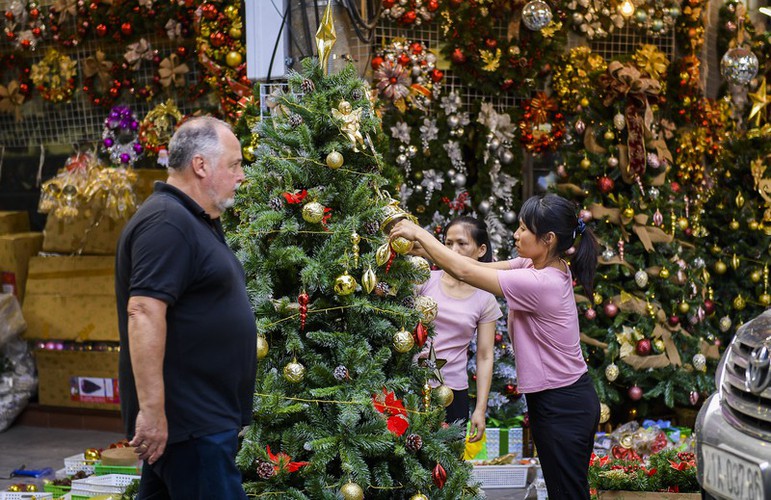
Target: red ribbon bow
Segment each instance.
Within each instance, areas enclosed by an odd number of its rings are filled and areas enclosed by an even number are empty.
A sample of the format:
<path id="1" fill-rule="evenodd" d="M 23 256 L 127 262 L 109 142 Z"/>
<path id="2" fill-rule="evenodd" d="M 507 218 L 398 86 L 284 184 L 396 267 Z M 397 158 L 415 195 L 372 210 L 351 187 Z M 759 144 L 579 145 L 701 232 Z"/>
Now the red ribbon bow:
<path id="1" fill-rule="evenodd" d="M 389 431 L 396 435 L 401 436 L 405 433 L 409 425 L 406 417 L 407 413 L 402 401 L 396 398 L 394 392 L 388 392 L 386 388 L 383 388 L 382 393 L 373 395 L 373 405 L 378 412 L 390 416 L 387 420 L 387 427 Z"/>
<path id="2" fill-rule="evenodd" d="M 304 200 L 307 195 L 307 190 L 303 189 L 302 191 L 293 193 L 285 192 L 281 194 L 289 204 L 296 204 L 300 203 Z"/>
<path id="3" fill-rule="evenodd" d="M 274 469 L 277 473 L 280 471 L 286 471 L 291 473 L 296 471 L 300 468 L 309 464 L 311 462 L 292 462 L 290 457 L 285 453 L 281 452 L 277 454 L 272 453 L 269 444 L 266 449 L 270 462 L 274 464 Z"/>

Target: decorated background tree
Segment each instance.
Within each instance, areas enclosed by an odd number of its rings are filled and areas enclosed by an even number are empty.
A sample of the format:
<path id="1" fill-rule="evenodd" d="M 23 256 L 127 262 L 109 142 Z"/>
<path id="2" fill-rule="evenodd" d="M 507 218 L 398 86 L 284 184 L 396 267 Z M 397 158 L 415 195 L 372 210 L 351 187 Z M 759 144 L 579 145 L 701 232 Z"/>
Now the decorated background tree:
<path id="1" fill-rule="evenodd" d="M 711 393 L 713 384 L 707 369 L 707 358 L 717 357 L 717 347 L 707 341 L 705 265 L 691 225 L 697 208 L 678 178 L 667 140 L 670 130 L 659 106 L 669 61 L 652 46 L 643 46 L 630 57 L 607 62 L 577 48 L 566 55 L 573 71 L 556 71 L 555 88 L 571 89 L 558 96 L 566 107 L 570 133 L 560 151 L 564 158 L 557 170 L 559 191 L 576 196 L 583 208 L 580 216 L 593 226 L 603 247 L 593 297 L 579 296 L 582 334 L 587 358 L 602 404 L 613 406 L 615 422 L 661 414 L 668 406 L 697 404 L 701 394 Z M 603 419 L 610 418 L 611 407 L 603 408 Z"/>
<path id="2" fill-rule="evenodd" d="M 246 432 L 238 458 L 248 494 L 277 494 L 284 498 L 389 498 L 436 499 L 476 498 L 479 490 L 469 486 L 469 467 L 461 461 L 464 429 L 443 424 L 445 406 L 452 394 L 445 385 L 431 390 L 427 383 L 438 365 L 431 359 L 419 366 L 412 359 L 426 341 L 436 304 L 413 296 L 413 284 L 427 278 L 427 262 L 403 256 L 409 247 L 405 240 L 389 244 L 385 233 L 392 222 L 408 215 L 384 191 L 380 121 L 369 101 L 367 84 L 357 77 L 352 66 L 335 75 L 324 76 L 321 68 L 327 63 L 322 53 L 321 64 L 306 59 L 303 74 L 292 74 L 287 93 L 275 94 L 270 117 L 256 124 L 255 162 L 247 168 L 247 180 L 236 207 L 237 216 L 232 241 L 245 266 L 261 334 L 253 423 Z"/>

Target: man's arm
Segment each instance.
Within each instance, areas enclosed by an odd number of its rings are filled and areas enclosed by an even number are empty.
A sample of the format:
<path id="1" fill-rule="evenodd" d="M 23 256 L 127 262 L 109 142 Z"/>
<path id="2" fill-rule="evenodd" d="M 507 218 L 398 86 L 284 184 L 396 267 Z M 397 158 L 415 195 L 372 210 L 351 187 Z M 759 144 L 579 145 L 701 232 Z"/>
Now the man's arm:
<path id="1" fill-rule="evenodd" d="M 163 454 L 168 437 L 167 419 L 165 413 L 165 395 L 163 373 L 163 368 L 166 340 L 166 317 L 167 303 L 150 297 L 134 296 L 129 299 L 127 308 L 128 316 L 128 333 L 130 354 L 139 405 L 139 410 L 136 421 L 135 434 L 129 445 L 137 447 L 137 453 L 140 458 L 152 464 Z"/>

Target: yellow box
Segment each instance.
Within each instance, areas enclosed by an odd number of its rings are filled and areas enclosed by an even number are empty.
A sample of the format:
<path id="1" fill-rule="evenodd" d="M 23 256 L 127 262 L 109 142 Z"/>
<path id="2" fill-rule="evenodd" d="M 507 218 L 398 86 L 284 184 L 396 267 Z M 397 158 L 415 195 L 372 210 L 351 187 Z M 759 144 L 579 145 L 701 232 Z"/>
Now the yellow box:
<path id="1" fill-rule="evenodd" d="M 39 253 L 43 240 L 43 234 L 39 232 L 25 232 L 21 233 L 0 235 L 0 272 L 13 274 L 15 286 L 15 291 L 20 303 L 23 303 L 25 292 L 28 270 L 28 263 L 31 258 Z"/>
<path id="2" fill-rule="evenodd" d="M 54 256 L 49 257 L 35 257 L 30 260 L 23 314 L 28 325 L 25 337 L 29 339 L 48 339 L 86 341 L 119 341 L 116 299 L 114 291 L 114 256 Z"/>
<path id="3" fill-rule="evenodd" d="M 26 211 L 0 211 L 0 235 L 14 233 L 30 232 L 29 216 Z"/>
<path id="4" fill-rule="evenodd" d="M 110 255 L 116 253 L 116 246 L 122 230 L 129 218 L 114 220 L 108 217 L 101 201 L 94 201 L 87 205 L 80 207 L 78 216 L 71 220 L 61 219 L 52 214 L 48 215 L 44 232 L 43 250 L 47 252 L 84 255 Z M 160 180 L 165 180 L 168 173 L 164 170 L 136 170 L 137 178 L 134 184 L 134 189 L 138 203 L 142 202 L 152 193 L 154 182 Z"/>
<path id="5" fill-rule="evenodd" d="M 45 405 L 96 409 L 119 410 L 118 377 L 118 362 L 119 354 L 116 350 L 111 352 L 63 351 L 34 350 L 37 365 L 39 381 L 39 403 Z"/>

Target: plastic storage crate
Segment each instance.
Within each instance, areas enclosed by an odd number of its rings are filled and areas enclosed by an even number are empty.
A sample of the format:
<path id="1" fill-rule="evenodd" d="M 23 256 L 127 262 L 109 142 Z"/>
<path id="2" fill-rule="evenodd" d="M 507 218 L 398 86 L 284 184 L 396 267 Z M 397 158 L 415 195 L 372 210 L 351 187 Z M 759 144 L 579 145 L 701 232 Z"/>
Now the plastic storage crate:
<path id="1" fill-rule="evenodd" d="M 135 480 L 139 480 L 141 476 L 136 475 L 114 474 L 110 474 L 102 476 L 94 476 L 79 480 L 74 480 L 72 483 L 71 495 L 73 500 L 86 500 L 92 497 L 107 494 L 121 494 Z"/>
<path id="2" fill-rule="evenodd" d="M 48 492 L 53 494 L 53 498 L 60 498 L 70 492 L 71 486 L 60 485 L 56 485 L 48 483 L 44 485 L 44 491 Z"/>
<path id="3" fill-rule="evenodd" d="M 53 494 L 44 492 L 10 492 L 4 491 L 0 493 L 0 500 L 53 500 Z"/>
<path id="4" fill-rule="evenodd" d="M 66 475 L 71 476 L 80 471 L 83 471 L 90 475 L 94 473 L 94 466 L 100 462 L 99 460 L 86 460 L 83 453 L 64 458 L 65 470 Z"/>
<path id="5" fill-rule="evenodd" d="M 97 476 L 101 476 L 109 474 L 137 475 L 141 475 L 141 465 L 137 464 L 136 466 L 121 466 L 113 465 L 95 464 L 94 471 Z"/>
<path id="6" fill-rule="evenodd" d="M 524 488 L 527 486 L 528 472 L 531 465 L 506 464 L 508 465 L 473 465 L 472 478 L 481 484 L 482 488 Z"/>

